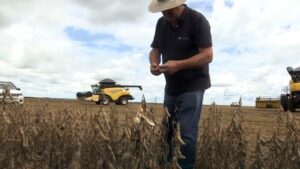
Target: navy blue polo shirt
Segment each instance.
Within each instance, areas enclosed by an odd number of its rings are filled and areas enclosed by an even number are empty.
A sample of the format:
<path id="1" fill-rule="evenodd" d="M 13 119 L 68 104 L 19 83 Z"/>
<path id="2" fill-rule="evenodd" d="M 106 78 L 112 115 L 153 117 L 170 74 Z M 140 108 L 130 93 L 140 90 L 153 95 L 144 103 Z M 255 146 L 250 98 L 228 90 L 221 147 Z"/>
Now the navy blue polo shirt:
<path id="1" fill-rule="evenodd" d="M 180 60 L 189 58 L 197 54 L 199 47 L 204 48 L 212 46 L 212 41 L 209 22 L 207 20 L 202 14 L 186 6 L 177 26 L 173 28 L 170 23 L 163 17 L 160 18 L 157 23 L 153 43 L 152 41 L 151 47 L 160 49 L 162 56 L 162 60 L 164 64 L 169 60 Z M 202 90 L 208 89 L 211 86 L 209 72 L 209 65 L 207 64 L 201 67 L 197 68 L 181 70 L 172 75 L 165 75 L 166 83 L 165 92 L 171 95 L 175 95 L 187 92 Z"/>

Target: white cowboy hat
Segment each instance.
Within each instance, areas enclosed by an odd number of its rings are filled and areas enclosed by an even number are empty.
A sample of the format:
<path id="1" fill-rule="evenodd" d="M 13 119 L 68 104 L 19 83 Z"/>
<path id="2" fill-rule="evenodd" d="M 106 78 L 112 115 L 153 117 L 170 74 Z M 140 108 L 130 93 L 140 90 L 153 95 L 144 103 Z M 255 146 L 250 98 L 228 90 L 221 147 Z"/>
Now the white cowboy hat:
<path id="1" fill-rule="evenodd" d="M 174 8 L 183 4 L 187 0 L 152 0 L 148 7 L 148 10 L 153 13 L 159 12 L 173 8 Z"/>

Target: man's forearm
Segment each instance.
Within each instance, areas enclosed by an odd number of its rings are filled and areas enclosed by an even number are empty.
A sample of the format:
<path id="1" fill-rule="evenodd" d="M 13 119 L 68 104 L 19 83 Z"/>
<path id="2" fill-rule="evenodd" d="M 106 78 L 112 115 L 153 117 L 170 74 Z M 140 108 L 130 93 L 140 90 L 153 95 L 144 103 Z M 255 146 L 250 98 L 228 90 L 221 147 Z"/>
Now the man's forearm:
<path id="1" fill-rule="evenodd" d="M 206 48 L 204 49 L 199 49 L 199 53 L 190 58 L 182 60 L 178 60 L 178 65 L 179 69 L 184 69 L 197 68 L 209 63 L 212 62 L 213 57 L 213 53 L 212 48 Z"/>
<path id="2" fill-rule="evenodd" d="M 155 63 L 155 64 L 159 65 L 161 61 L 160 57 L 160 53 L 159 49 L 155 49 L 155 48 L 151 50 L 149 56 L 149 61 L 151 65 Z"/>

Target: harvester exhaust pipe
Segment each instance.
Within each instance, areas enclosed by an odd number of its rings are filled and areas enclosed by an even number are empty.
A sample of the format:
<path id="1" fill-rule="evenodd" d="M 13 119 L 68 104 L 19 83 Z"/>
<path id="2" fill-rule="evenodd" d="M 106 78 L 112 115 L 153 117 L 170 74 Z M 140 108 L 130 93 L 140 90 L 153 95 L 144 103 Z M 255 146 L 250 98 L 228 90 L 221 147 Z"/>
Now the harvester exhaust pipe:
<path id="1" fill-rule="evenodd" d="M 144 90 L 142 88 L 142 86 L 138 85 L 125 85 L 115 84 L 117 83 L 113 80 L 109 78 L 105 78 L 107 79 L 104 79 L 99 82 L 100 86 L 101 89 L 115 87 L 136 87 L 140 89 L 140 90 Z"/>
<path id="2" fill-rule="evenodd" d="M 143 90 L 142 87 L 143 86 L 137 85 L 115 85 L 118 87 L 135 87 L 141 89 L 139 90 Z"/>

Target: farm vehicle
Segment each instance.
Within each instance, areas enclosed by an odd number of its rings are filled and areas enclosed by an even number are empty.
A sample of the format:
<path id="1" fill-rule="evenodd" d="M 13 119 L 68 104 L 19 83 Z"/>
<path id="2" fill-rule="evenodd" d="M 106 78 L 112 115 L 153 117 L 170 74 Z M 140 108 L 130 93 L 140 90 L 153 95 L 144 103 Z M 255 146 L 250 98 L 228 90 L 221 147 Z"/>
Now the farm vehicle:
<path id="1" fill-rule="evenodd" d="M 122 85 L 118 84 L 113 80 L 108 78 L 101 81 L 97 84 L 91 85 L 92 91 L 82 92 L 78 92 L 76 95 L 79 100 L 86 100 L 100 104 L 107 105 L 111 102 L 115 102 L 115 104 L 121 105 L 125 105 L 127 104 L 129 100 L 133 100 L 134 98 L 131 94 L 129 88 L 134 87 L 138 88 L 142 91 L 142 86 L 138 85 Z"/>
<path id="2" fill-rule="evenodd" d="M 10 82 L 8 82 L 0 81 L 0 102 L 7 103 L 15 103 L 21 105 L 24 103 L 24 97 L 22 92 L 20 88 L 16 87 L 14 83 Z"/>
<path id="3" fill-rule="evenodd" d="M 291 67 L 287 67 L 287 70 L 289 74 L 291 77 L 291 79 L 289 83 L 289 86 L 284 89 L 281 95 L 280 99 L 281 105 L 284 110 L 285 111 L 290 110 L 291 112 L 295 112 L 296 108 L 300 108 L 300 67 L 294 69 Z"/>

